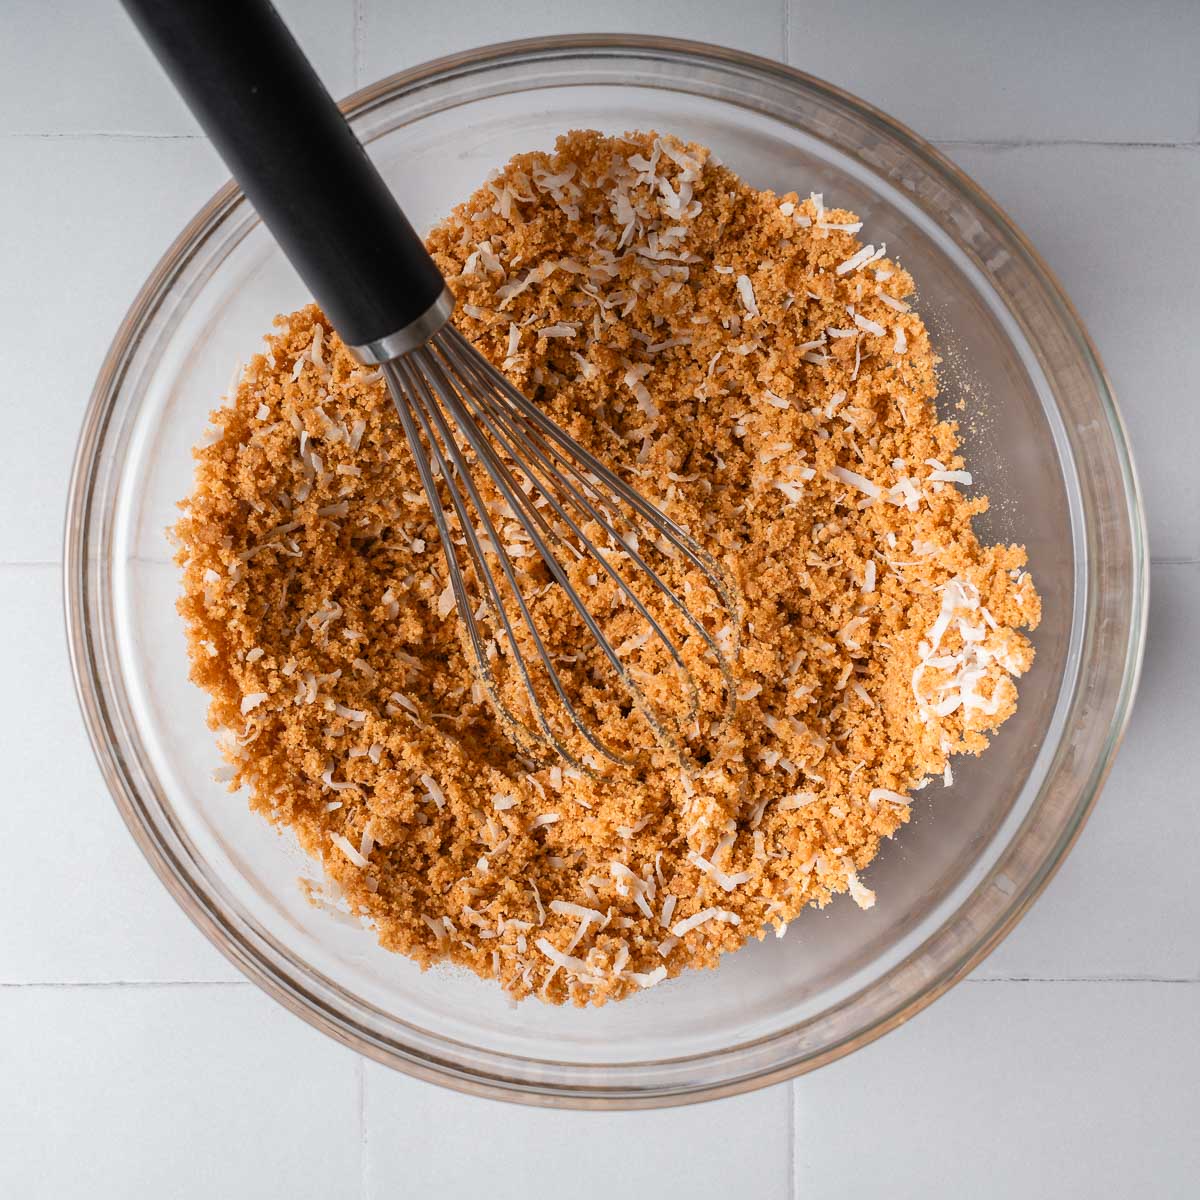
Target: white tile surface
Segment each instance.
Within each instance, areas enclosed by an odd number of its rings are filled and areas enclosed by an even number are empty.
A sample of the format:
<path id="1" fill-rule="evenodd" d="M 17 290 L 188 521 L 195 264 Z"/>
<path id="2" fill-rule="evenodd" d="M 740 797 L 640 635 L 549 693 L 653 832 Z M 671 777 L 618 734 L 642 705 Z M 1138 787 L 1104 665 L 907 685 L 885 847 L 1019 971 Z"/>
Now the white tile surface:
<path id="1" fill-rule="evenodd" d="M 0 988 L 0 1196 L 65 1200 L 100 1197 L 247 1200 L 266 1196 L 318 1200 L 359 1194 L 359 1064 L 353 1055 L 286 1015 L 251 986 L 101 989 Z"/>
<path id="2" fill-rule="evenodd" d="M 583 0 L 519 0 L 475 5 L 470 11 L 456 10 L 451 18 L 441 20 L 419 19 L 413 5 L 385 0 L 366 0 L 360 50 L 366 80 L 377 78 L 434 57 L 492 42 L 562 33 L 633 32 L 709 41 L 777 59 L 783 58 L 784 0 L 756 0 L 741 4 L 717 3 L 712 0 L 610 0 L 600 6 Z"/>
<path id="3" fill-rule="evenodd" d="M 104 354 L 125 311 L 157 260 L 190 218 L 228 176 L 213 151 L 199 139 L 0 138 L 0 255 L 7 285 L 0 289 L 0 374 L 18 384 L 6 407 L 6 434 L 10 445 L 39 448 L 36 454 L 7 455 L 0 477 L 0 511 L 22 517 L 0 521 L 0 561 L 55 561 L 61 557 L 61 527 L 68 475 L 82 414 Z"/>
<path id="4" fill-rule="evenodd" d="M 1191 0 L 1152 0 L 1134 5 L 1121 0 L 959 0 L 871 0 L 855 4 L 824 5 L 808 0 L 790 0 L 789 63 L 838 84 L 889 111 L 927 138 L 978 140 L 1082 140 L 1136 142 L 1195 141 L 1200 133 L 1200 79 L 1194 66 L 1200 50 L 1200 7 Z"/>
<path id="5" fill-rule="evenodd" d="M 434 1089 L 367 1063 L 365 1089 L 367 1119 L 365 1132 L 366 1200 L 386 1200 L 402 1181 L 407 1195 L 426 1197 L 485 1195 L 492 1200 L 609 1200 L 613 1197 L 744 1197 L 756 1200 L 790 1200 L 789 1120 L 790 1090 L 788 1085 L 698 1106 L 642 1112 L 586 1113 L 520 1108 Z"/>
<path id="6" fill-rule="evenodd" d="M 1005 207 L 1057 274 L 1097 344 L 1112 381 L 1131 436 L 1147 507 L 1153 555 L 1160 558 L 1200 558 L 1200 480 L 1194 448 L 1200 436 L 1200 338 L 1181 330 L 1200 310 L 1200 245 L 1191 234 L 1200 204 L 1200 148 L 1138 148 L 1085 146 L 995 147 L 948 146 L 949 154 Z"/>
<path id="7" fill-rule="evenodd" d="M 970 983 L 962 985 L 901 1030 L 796 1084 L 797 1198 L 836 1194 L 845 1199 L 927 1200 L 932 1197 L 1010 1200 L 1015 1197 L 1098 1200 L 1145 1196 L 1160 1200 L 1194 1198 L 1200 1171 L 1200 1093 L 1194 1084 L 1200 1069 L 1200 985 Z"/>
<path id="8" fill-rule="evenodd" d="M 39 3 L 5 3 L 0 26 L 0 133 L 135 133 L 161 136 L 198 134 L 198 127 L 137 35 L 132 23 L 115 0 L 39 0 Z M 276 5 L 330 90 L 337 98 L 353 90 L 354 0 L 277 0 Z"/>
<path id="9" fill-rule="evenodd" d="M 6 639 L 4 703 L 0 715 L 6 729 L 20 732 L 7 738 L 6 799 L 0 809 L 0 982 L 103 982 L 125 980 L 229 980 L 241 978 L 191 924 L 152 873 L 125 828 L 99 774 L 78 715 L 61 628 L 59 569 L 52 567 L 0 567 L 0 629 L 21 631 L 19 636 Z"/>
<path id="10" fill-rule="evenodd" d="M 1200 807 L 1195 803 L 1196 739 L 1200 726 L 1200 703 L 1194 669 L 1200 658 L 1200 564 L 1158 566 L 1152 571 L 1150 632 L 1140 694 L 1125 741 L 1098 805 L 1074 850 L 1028 916 L 976 973 L 985 977 L 1138 977 L 1200 980 L 1200 944 L 1190 931 L 1200 930 L 1200 889 L 1196 884 L 1196 859 L 1200 841 Z"/>

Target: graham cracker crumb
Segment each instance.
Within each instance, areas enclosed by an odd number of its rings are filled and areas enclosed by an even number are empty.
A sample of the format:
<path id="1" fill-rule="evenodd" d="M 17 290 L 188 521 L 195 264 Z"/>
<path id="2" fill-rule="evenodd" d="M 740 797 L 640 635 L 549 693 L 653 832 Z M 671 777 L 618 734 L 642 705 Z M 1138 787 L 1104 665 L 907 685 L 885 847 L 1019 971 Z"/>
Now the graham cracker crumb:
<path id="1" fill-rule="evenodd" d="M 523 762 L 477 689 L 445 595 L 446 572 L 433 519 L 382 375 L 357 365 L 314 306 L 282 318 L 213 422 L 220 436 L 197 450 L 196 485 L 177 527 L 192 678 L 211 695 L 209 720 L 254 810 L 294 831 L 351 912 L 370 918 L 382 945 L 426 965 L 447 960 L 499 981 L 511 995 L 584 1005 L 620 999 L 774 931 L 845 890 L 864 908 L 876 899 L 858 875 L 910 816 L 910 793 L 935 774 L 950 782 L 950 755 L 979 752 L 1016 705 L 1014 678 L 1029 668 L 1040 605 L 1019 546 L 980 546 L 970 524 L 988 500 L 971 497 L 956 424 L 936 418 L 936 357 L 911 297 L 914 280 L 878 246 L 860 244 L 858 218 L 812 197 L 756 191 L 716 162 L 705 148 L 649 133 L 571 132 L 551 153 L 519 155 L 429 235 L 428 246 L 457 296 L 456 327 L 551 417 L 695 537 L 737 581 L 743 605 L 735 716 L 684 771 L 669 754 L 641 754 L 633 770 L 585 772 Z M 600 695 L 591 710 L 615 741 L 629 735 L 622 707 Z M 531 591 L 545 586 L 534 561 L 517 559 Z M 550 590 L 540 597 L 552 621 L 564 602 Z"/>

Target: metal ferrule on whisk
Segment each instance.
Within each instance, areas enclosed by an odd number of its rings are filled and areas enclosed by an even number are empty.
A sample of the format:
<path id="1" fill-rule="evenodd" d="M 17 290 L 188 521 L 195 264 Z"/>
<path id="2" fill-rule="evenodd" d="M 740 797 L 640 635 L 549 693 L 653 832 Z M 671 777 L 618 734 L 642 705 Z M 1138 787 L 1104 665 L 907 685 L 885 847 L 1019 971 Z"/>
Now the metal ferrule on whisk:
<path id="1" fill-rule="evenodd" d="M 453 312 L 455 305 L 454 295 L 446 285 L 431 306 L 410 323 L 382 338 L 359 345 L 347 346 L 348 351 L 363 365 L 381 365 L 406 354 L 425 344 L 432 336 L 446 324 Z"/>

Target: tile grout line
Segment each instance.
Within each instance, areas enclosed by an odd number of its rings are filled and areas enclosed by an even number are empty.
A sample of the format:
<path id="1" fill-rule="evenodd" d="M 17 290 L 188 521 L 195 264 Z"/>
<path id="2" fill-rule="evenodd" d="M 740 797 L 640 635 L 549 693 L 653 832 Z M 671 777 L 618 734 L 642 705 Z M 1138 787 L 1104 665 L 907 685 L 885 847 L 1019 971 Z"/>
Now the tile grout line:
<path id="1" fill-rule="evenodd" d="M 107 989 L 158 990 L 181 988 L 206 988 L 241 989 L 258 986 L 246 979 L 233 980 L 124 980 L 92 981 L 32 981 L 22 982 L 0 981 L 0 992 L 7 990 L 11 991 L 40 989 L 45 990 L 103 990 Z"/>
<path id="2" fill-rule="evenodd" d="M 788 1090 L 789 1109 L 788 1116 L 788 1140 L 790 1157 L 789 1166 L 789 1200 L 800 1200 L 800 1188 L 798 1154 L 796 1112 L 798 1101 L 797 1078 L 789 1079 Z"/>
<path id="3" fill-rule="evenodd" d="M 202 989 L 240 989 L 258 987 L 248 979 L 228 980 L 198 980 L 174 979 L 166 980 L 21 981 L 0 981 L 0 991 L 35 990 L 82 990 L 127 989 L 131 990 Z M 960 982 L 968 984 L 1003 984 L 1026 983 L 1051 984 L 1110 984 L 1143 983 L 1192 986 L 1200 985 L 1200 976 L 1152 975 L 1145 974 L 1103 975 L 1046 976 L 1042 975 L 1002 976 L 969 976 Z"/>
<path id="4" fill-rule="evenodd" d="M 790 63 L 790 39 L 791 17 L 791 0 L 783 0 L 782 25 L 782 61 L 785 65 Z"/>
<path id="5" fill-rule="evenodd" d="M 1033 148 L 1082 148 L 1144 150 L 1173 150 L 1192 151 L 1200 149 L 1200 142 L 1193 140 L 1167 141 L 1141 140 L 1129 141 L 1098 139 L 1047 138 L 1043 139 L 1015 139 L 995 138 L 991 139 L 945 138 L 926 136 L 926 140 L 937 146 L 986 148 L 1007 150 Z"/>
<path id="6" fill-rule="evenodd" d="M 44 130 L 12 131 L 0 133 L 0 141 L 76 141 L 91 140 L 132 142 L 183 141 L 204 142 L 209 139 L 202 133 L 166 133 L 145 131 L 95 130 L 61 131 Z"/>
<path id="7" fill-rule="evenodd" d="M 366 0 L 352 0 L 352 66 L 354 85 L 356 90 L 363 86 L 366 66 L 366 27 L 367 21 Z"/>
<path id="8" fill-rule="evenodd" d="M 929 133 L 921 135 L 932 145 L 957 148 L 966 147 L 1000 149 L 1075 148 L 1165 150 L 1200 151 L 1200 140 L 1117 140 L 1077 138 L 1010 139 L 1002 138 L 945 138 Z M 209 141 L 203 132 L 163 132 L 128 130 L 34 130 L 0 131 L 0 141 L 72 140 L 153 141 Z M 365 73 L 366 27 L 366 0 L 354 0 L 353 49 L 353 71 L 356 88 L 360 86 Z M 784 54 L 782 60 L 787 65 L 789 57 L 786 41 L 790 36 L 790 4 L 784 8 Z"/>
<path id="9" fill-rule="evenodd" d="M 971 984 L 1008 984 L 1023 983 L 1046 984 L 1117 984 L 1138 983 L 1191 986 L 1200 985 L 1200 976 L 1140 975 L 1139 974 L 1105 976 L 1100 975 L 1062 976 L 969 976 L 960 982 Z"/>
<path id="10" fill-rule="evenodd" d="M 369 1200 L 369 1183 L 367 1167 L 368 1158 L 367 1151 L 367 1141 L 368 1135 L 367 1124 L 366 1087 L 366 1058 L 360 1054 L 356 1058 L 356 1074 L 359 1138 L 360 1192 L 361 1200 Z"/>

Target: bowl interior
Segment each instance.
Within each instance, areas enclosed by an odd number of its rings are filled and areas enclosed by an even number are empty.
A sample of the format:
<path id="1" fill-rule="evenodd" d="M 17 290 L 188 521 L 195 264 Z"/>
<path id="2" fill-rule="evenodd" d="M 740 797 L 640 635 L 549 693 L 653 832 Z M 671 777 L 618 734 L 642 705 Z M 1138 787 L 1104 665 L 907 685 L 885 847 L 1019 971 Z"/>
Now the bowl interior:
<path id="1" fill-rule="evenodd" d="M 305 1006 L 345 1015 L 393 1062 L 420 1046 L 421 1069 L 485 1075 L 528 1089 L 632 1087 L 630 1071 L 686 1091 L 772 1070 L 780 1061 L 767 1052 L 713 1074 L 712 1058 L 800 1029 L 789 1054 L 819 1053 L 861 1032 L 845 1009 L 853 997 L 884 992 L 895 1011 L 911 1000 L 925 948 L 949 935 L 967 951 L 988 931 L 957 926 L 951 919 L 981 885 L 1006 891 L 996 864 L 1030 825 L 1059 747 L 1085 629 L 1087 543 L 1085 509 L 1067 431 L 1045 365 L 994 280 L 968 204 L 957 227 L 923 173 L 874 131 L 871 118 L 796 81 L 757 85 L 751 72 L 713 65 L 602 62 L 585 72 L 509 65 L 378 94 L 354 117 L 359 134 L 419 229 L 434 223 L 512 153 L 549 146 L 569 128 L 656 129 L 705 143 L 746 180 L 762 188 L 823 192 L 827 203 L 855 210 L 865 222 L 863 241 L 883 242 L 919 281 L 918 303 L 944 359 L 942 405 L 962 421 L 967 466 L 993 506 L 977 526 L 983 538 L 1024 542 L 1045 605 L 1035 666 L 1020 684 L 1021 706 L 982 759 L 957 760 L 952 790 L 935 781 L 915 799 L 913 821 L 886 845 L 865 876 L 880 901 L 867 913 L 846 899 L 798 918 L 784 939 L 751 944 L 713 972 L 690 973 L 625 1003 L 590 1011 L 507 1004 L 497 988 L 454 969 L 421 970 L 377 947 L 371 932 L 308 905 L 296 880 L 316 875 L 309 860 L 211 777 L 219 759 L 204 719 L 207 698 L 188 682 L 183 629 L 174 609 L 179 582 L 165 534 L 192 482 L 191 453 L 238 363 L 253 354 L 274 316 L 307 302 L 305 289 L 243 199 L 230 200 L 204 228 L 145 318 L 126 363 L 97 493 L 103 492 L 104 540 L 93 565 L 105 628 L 95 653 L 107 664 L 124 754 L 137 762 L 140 821 L 167 832 L 191 888 L 220 923 L 262 946 Z"/>

